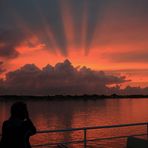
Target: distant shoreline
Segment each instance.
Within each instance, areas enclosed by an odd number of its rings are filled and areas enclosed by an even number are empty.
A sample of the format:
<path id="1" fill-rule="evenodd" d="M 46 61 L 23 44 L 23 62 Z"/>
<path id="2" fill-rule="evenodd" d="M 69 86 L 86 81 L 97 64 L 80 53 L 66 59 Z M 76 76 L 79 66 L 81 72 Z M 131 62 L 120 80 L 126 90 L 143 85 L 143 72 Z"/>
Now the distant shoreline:
<path id="1" fill-rule="evenodd" d="M 33 99 L 38 100 L 42 99 L 45 100 L 54 100 L 52 101 L 57 100 L 95 100 L 110 99 L 139 99 L 148 98 L 148 95 L 119 95 L 113 94 L 111 95 L 62 95 L 46 96 L 40 96 L 24 95 L 0 95 L 0 100 L 27 100 Z"/>

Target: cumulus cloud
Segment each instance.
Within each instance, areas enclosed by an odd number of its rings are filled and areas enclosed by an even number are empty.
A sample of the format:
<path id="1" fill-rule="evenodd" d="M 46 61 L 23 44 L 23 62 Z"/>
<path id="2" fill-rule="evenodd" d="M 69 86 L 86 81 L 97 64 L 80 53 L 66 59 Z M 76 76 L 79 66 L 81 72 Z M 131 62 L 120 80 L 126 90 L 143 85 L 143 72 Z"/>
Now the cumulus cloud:
<path id="1" fill-rule="evenodd" d="M 119 77 L 110 75 L 106 75 L 103 71 L 95 71 L 89 68 L 85 67 L 78 68 L 74 67 L 70 61 L 66 60 L 62 63 L 58 63 L 54 66 L 48 65 L 40 69 L 35 65 L 33 64 L 27 64 L 22 67 L 21 68 L 14 71 L 12 71 L 6 74 L 6 76 L 5 81 L 1 79 L 0 84 L 0 93 L 3 94 L 17 94 L 28 95 L 26 94 L 35 95 L 55 95 L 59 94 L 66 95 L 70 94 L 72 95 L 93 94 L 107 94 L 109 91 L 109 87 L 108 89 L 107 85 L 118 84 L 123 83 L 127 81 L 125 77 Z"/>

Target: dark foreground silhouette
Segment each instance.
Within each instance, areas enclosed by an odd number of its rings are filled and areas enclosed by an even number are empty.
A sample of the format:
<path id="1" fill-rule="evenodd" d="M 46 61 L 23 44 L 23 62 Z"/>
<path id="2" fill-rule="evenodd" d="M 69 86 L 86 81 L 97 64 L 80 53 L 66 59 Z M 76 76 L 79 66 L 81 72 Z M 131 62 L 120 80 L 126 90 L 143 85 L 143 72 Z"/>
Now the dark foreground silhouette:
<path id="1" fill-rule="evenodd" d="M 148 140 L 143 139 L 134 137 L 128 137 L 127 142 L 127 148 L 148 148 Z"/>
<path id="2" fill-rule="evenodd" d="M 3 123 L 2 132 L 2 138 L 0 144 L 0 148 L 31 148 L 31 146 L 29 142 L 29 137 L 35 134 L 36 133 L 36 129 L 29 117 L 26 105 L 22 102 L 18 102 L 14 104 L 13 104 L 11 108 L 11 115 L 9 119 Z"/>

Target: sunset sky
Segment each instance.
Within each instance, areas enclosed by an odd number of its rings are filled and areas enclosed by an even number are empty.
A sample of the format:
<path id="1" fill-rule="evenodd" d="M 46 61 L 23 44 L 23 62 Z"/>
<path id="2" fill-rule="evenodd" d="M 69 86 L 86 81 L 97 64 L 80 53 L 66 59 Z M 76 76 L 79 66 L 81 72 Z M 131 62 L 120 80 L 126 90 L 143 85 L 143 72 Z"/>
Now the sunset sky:
<path id="1" fill-rule="evenodd" d="M 2 88 L 9 88 L 10 84 L 9 77 L 13 77 L 16 73 L 22 67 L 25 65 L 32 69 L 37 68 L 40 70 L 48 64 L 56 69 L 56 64 L 64 64 L 65 59 L 66 67 L 71 66 L 71 69 L 76 70 L 80 78 L 82 67 L 88 69 L 92 72 L 97 72 L 102 71 L 106 75 L 105 80 L 108 75 L 121 80 L 110 83 L 103 83 L 103 86 L 119 85 L 123 90 L 126 86 L 137 87 L 143 89 L 148 86 L 148 0 L 12 0 L 1 0 L 0 3 L 0 73 Z M 60 89 L 49 88 L 54 90 L 55 94 Z M 74 88 L 75 84 L 69 81 L 65 83 L 70 83 Z M 13 82 L 17 83 L 19 81 L 13 78 Z M 94 87 L 100 87 L 98 85 L 94 85 Z M 99 84 L 100 82 L 100 73 L 99 75 Z M 87 87 L 86 91 L 91 89 Z M 66 92 L 66 89 L 60 92 Z M 91 92 L 96 94 L 97 91 Z M 88 76 L 85 80 L 89 80 Z M 28 84 L 25 86 L 32 86 Z M 74 94 L 75 90 L 71 93 Z M 70 80 L 74 81 L 75 79 Z"/>

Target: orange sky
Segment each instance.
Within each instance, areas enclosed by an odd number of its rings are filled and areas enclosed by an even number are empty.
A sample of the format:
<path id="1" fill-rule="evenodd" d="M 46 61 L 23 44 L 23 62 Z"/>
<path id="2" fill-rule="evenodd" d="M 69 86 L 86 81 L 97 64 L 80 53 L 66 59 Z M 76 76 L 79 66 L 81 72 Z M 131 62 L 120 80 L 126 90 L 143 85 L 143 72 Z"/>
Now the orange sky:
<path id="1" fill-rule="evenodd" d="M 25 20 L 22 15 L 18 13 L 19 10 L 9 4 L 9 7 L 11 11 L 11 16 L 19 29 L 26 34 L 25 39 L 15 46 L 14 49 L 20 54 L 14 58 L 1 57 L 0 61 L 4 61 L 4 67 L 6 68 L 7 72 L 18 68 L 28 63 L 33 63 L 41 68 L 48 64 L 54 65 L 59 62 L 68 59 L 72 62 L 74 66 L 86 66 L 91 68 L 95 70 L 104 70 L 111 73 L 116 74 L 123 75 L 127 76 L 127 79 L 131 79 L 132 81 L 125 85 L 139 86 L 143 87 L 148 85 L 148 76 L 147 78 L 148 70 L 148 28 L 147 30 L 148 22 L 148 17 L 143 15 L 146 14 L 142 12 L 142 8 L 144 7 L 144 3 L 138 4 L 134 6 L 130 4 L 122 2 L 121 4 L 117 3 L 113 3 L 110 7 L 109 2 L 104 4 L 101 9 L 101 17 L 96 15 L 96 20 L 94 19 L 92 20 L 92 24 L 94 20 L 93 26 L 89 25 L 90 21 L 88 16 L 90 12 L 89 7 L 89 3 L 84 3 L 83 6 L 82 17 L 81 22 L 78 29 L 76 23 L 75 12 L 71 8 L 71 4 L 66 0 L 63 2 L 60 1 L 59 6 L 62 24 L 63 24 L 63 31 L 65 35 L 66 43 L 66 49 L 62 49 L 58 41 L 57 35 L 52 28 L 53 26 L 49 24 L 47 17 L 44 12 L 42 7 L 38 4 L 34 5 L 38 14 L 38 18 L 41 23 L 38 28 L 34 30 L 29 23 L 29 20 Z M 89 35 L 88 31 L 90 26 L 94 27 L 92 32 L 90 36 L 92 36 L 91 40 L 87 41 Z M 0 48 L 5 47 L 6 43 L 2 41 L 0 44 Z M 95 11 L 99 13 L 98 9 Z M 80 41 L 77 41 L 79 37 Z M 47 45 L 49 42 L 50 46 Z M 45 43 L 44 38 L 46 41 Z"/>

